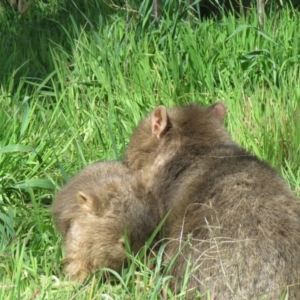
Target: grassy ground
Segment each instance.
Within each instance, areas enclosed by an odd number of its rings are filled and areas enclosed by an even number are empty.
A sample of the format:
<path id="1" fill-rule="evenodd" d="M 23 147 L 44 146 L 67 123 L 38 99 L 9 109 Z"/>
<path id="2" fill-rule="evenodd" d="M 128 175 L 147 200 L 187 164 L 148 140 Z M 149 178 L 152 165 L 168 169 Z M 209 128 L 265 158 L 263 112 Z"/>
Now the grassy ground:
<path id="1" fill-rule="evenodd" d="M 30 12 L 21 17 L 9 10 L 0 15 L 0 108 L 0 299 L 161 299 L 164 292 L 167 299 L 174 297 L 166 287 L 169 279 L 162 272 L 161 252 L 157 255 L 155 268 L 140 258 L 131 258 L 130 266 L 110 281 L 99 282 L 101 270 L 83 286 L 71 284 L 62 275 L 62 260 L 61 239 L 55 230 L 49 214 L 49 209 L 56 190 L 71 176 L 87 164 L 99 160 L 121 159 L 133 129 L 141 118 L 159 103 L 169 106 L 194 102 L 207 104 L 222 100 L 228 107 L 226 126 L 236 141 L 268 162 L 281 173 L 293 190 L 300 193 L 300 87 L 299 83 L 300 65 L 299 12 L 283 9 L 277 21 L 274 13 L 267 17 L 264 32 L 258 30 L 256 12 L 251 10 L 241 18 L 223 14 L 219 20 L 198 20 L 191 16 L 188 20 L 180 13 L 176 13 L 167 0 L 167 11 L 155 25 L 149 17 L 150 9 L 147 3 L 139 7 L 127 4 L 121 8 L 104 6 L 95 1 L 81 1 L 79 6 L 72 2 L 60 6 L 54 0 L 37 4 Z M 202 299 L 210 299 L 211 295 L 205 294 Z"/>

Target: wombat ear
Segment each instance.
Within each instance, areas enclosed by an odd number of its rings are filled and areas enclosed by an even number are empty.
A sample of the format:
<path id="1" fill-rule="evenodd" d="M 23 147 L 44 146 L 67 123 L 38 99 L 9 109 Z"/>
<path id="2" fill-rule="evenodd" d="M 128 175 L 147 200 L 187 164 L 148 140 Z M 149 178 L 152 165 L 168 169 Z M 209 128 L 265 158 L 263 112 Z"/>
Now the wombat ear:
<path id="1" fill-rule="evenodd" d="M 218 102 L 209 107 L 211 108 L 214 115 L 222 122 L 224 121 L 227 111 L 225 104 L 221 102 Z"/>
<path id="2" fill-rule="evenodd" d="M 77 199 L 80 206 L 83 211 L 87 214 L 94 214 L 95 212 L 94 201 L 91 197 L 80 191 L 79 191 L 77 195 Z"/>
<path id="3" fill-rule="evenodd" d="M 152 134 L 154 134 L 157 138 L 161 138 L 166 132 L 167 130 L 168 120 L 167 111 L 166 107 L 163 106 L 159 106 L 155 108 L 156 109 L 152 112 L 151 119 L 151 126 Z"/>

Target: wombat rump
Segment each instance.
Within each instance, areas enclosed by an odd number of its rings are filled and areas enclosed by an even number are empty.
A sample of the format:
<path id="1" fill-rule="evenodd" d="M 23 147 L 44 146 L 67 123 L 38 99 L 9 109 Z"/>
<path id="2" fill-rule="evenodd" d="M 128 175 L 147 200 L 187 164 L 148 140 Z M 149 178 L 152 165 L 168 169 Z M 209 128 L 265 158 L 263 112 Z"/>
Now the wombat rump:
<path id="1" fill-rule="evenodd" d="M 159 222 L 159 217 L 156 205 L 153 205 L 151 193 L 146 192 L 140 176 L 131 176 L 128 169 L 121 162 L 103 162 L 94 164 L 85 168 L 68 183 L 58 194 L 53 205 L 52 212 L 56 226 L 63 237 L 65 253 L 65 272 L 72 280 L 83 281 L 88 274 L 102 267 L 110 268 L 120 272 L 126 257 L 124 234 L 127 235 L 132 252 L 137 252 L 147 241 Z"/>
<path id="2" fill-rule="evenodd" d="M 153 196 L 157 199 L 161 218 L 170 211 L 165 227 L 166 246 L 165 251 L 165 261 L 171 264 L 170 273 L 173 277 L 172 288 L 176 290 L 186 290 L 186 299 L 194 299 L 197 292 L 205 292 L 209 290 L 214 299 L 279 299 L 283 293 L 287 293 L 290 299 L 300 299 L 300 207 L 298 199 L 274 170 L 233 142 L 223 125 L 227 107 L 222 103 L 217 103 L 204 108 L 194 104 L 184 107 L 177 107 L 170 109 L 160 106 L 141 122 L 133 134 L 125 155 L 125 163 L 133 173 L 142 170 Z M 186 273 L 190 275 L 186 281 Z"/>

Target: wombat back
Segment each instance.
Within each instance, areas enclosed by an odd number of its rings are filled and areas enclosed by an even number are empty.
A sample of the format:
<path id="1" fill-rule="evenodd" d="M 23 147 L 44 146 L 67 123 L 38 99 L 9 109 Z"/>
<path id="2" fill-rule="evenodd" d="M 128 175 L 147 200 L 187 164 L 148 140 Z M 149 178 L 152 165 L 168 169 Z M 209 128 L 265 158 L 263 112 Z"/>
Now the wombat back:
<path id="1" fill-rule="evenodd" d="M 256 158 L 248 159 L 248 167 L 238 170 L 237 166 L 242 163 L 235 162 L 226 163 L 227 174 L 223 172 L 222 162 L 215 166 L 202 183 L 192 187 L 187 199 L 179 201 L 174 205 L 167 223 L 167 236 L 170 240 L 166 247 L 166 257 L 171 258 L 178 254 L 178 249 L 183 248 L 170 273 L 177 278 L 182 278 L 183 272 L 187 265 L 187 259 L 191 264 L 191 271 L 188 284 L 188 289 L 209 290 L 225 299 L 258 299 L 267 294 L 269 299 L 279 299 L 280 294 L 289 286 L 290 299 L 297 299 L 296 295 L 300 295 L 299 276 L 298 268 L 300 264 L 300 207 L 297 199 L 273 170 L 260 163 Z M 192 293 L 189 299 L 194 299 Z"/>

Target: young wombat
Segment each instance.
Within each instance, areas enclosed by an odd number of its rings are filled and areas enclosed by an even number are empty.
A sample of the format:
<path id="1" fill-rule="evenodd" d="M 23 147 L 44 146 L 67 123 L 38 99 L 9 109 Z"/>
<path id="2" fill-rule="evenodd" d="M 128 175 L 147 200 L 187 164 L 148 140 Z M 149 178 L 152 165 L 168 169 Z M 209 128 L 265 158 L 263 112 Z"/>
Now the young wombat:
<path id="1" fill-rule="evenodd" d="M 120 271 L 126 258 L 124 234 L 128 236 L 130 248 L 135 253 L 143 246 L 159 223 L 159 218 L 156 206 L 152 202 L 151 194 L 146 191 L 140 176 L 135 177 L 130 175 L 127 168 L 120 162 L 104 162 L 91 165 L 84 169 L 67 184 L 58 194 L 53 205 L 52 212 L 56 226 L 63 236 L 65 253 L 65 273 L 69 275 L 72 280 L 83 281 L 87 274 L 101 267 L 105 267 Z"/>
<path id="2" fill-rule="evenodd" d="M 125 164 L 133 171 L 142 170 L 154 197 L 158 199 L 161 218 L 170 210 L 165 226 L 165 236 L 168 240 L 165 250 L 165 259 L 172 264 L 170 272 L 174 277 L 172 284 L 173 289 L 181 288 L 184 283 L 187 294 L 186 299 L 194 299 L 196 292 L 210 291 L 216 299 L 262 299 L 278 299 L 283 291 L 287 290 L 290 299 L 300 299 L 300 208 L 299 201 L 273 169 L 234 143 L 222 125 L 226 114 L 226 106 L 220 102 L 205 108 L 195 105 L 170 109 L 159 105 L 147 118 L 142 121 L 133 134 L 125 155 Z M 190 276 L 185 283 L 187 269 Z M 170 261 L 178 255 L 174 263 Z"/>

